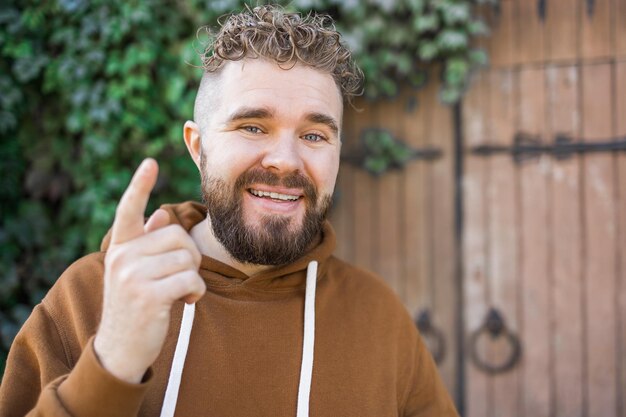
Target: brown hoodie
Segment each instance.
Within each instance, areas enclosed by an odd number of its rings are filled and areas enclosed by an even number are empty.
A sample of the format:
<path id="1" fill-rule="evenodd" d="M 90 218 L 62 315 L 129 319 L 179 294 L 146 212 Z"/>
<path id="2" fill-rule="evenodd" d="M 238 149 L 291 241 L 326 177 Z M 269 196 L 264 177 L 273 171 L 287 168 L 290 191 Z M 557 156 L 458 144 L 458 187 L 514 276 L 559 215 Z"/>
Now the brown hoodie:
<path id="1" fill-rule="evenodd" d="M 207 285 L 208 292 L 196 305 L 195 317 L 176 406 L 176 416 L 188 417 L 295 416 L 302 356 L 304 291 L 306 268 L 310 261 L 318 260 L 314 356 L 309 415 L 350 417 L 417 416 L 442 417 L 458 416 L 433 363 L 404 307 L 379 278 L 347 264 L 332 256 L 335 245 L 335 235 L 330 225 L 325 223 L 321 244 L 295 263 L 250 276 L 209 257 L 203 257 L 200 273 Z M 93 349 L 93 339 L 101 313 L 104 251 L 85 256 L 69 267 L 32 314 L 16 338 L 10 352 L 0 392 L 0 416 L 36 416 L 112 417 L 117 416 L 159 416 L 180 327 L 183 303 L 174 305 L 171 324 L 162 352 L 141 383 L 136 385 L 119 381 L 100 365 Z M 205 218 L 204 208 L 195 202 L 164 207 L 170 214 L 171 222 L 180 224 L 187 230 Z"/>

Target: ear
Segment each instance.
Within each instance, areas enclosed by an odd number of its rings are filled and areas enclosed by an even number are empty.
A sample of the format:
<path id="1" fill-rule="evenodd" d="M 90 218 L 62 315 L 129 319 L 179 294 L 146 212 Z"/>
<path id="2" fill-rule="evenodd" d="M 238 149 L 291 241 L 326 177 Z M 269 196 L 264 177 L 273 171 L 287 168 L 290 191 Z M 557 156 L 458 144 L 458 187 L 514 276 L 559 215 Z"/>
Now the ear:
<path id="1" fill-rule="evenodd" d="M 190 155 L 193 160 L 198 168 L 200 170 L 200 157 L 202 144 L 199 126 L 194 122 L 189 120 L 185 122 L 183 134 L 184 140 Z"/>

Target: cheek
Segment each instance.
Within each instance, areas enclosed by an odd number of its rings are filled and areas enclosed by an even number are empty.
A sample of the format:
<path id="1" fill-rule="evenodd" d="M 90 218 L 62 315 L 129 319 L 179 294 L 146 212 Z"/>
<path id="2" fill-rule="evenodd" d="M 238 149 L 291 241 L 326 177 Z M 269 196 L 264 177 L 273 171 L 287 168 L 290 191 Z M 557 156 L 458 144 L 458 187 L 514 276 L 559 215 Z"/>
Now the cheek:
<path id="1" fill-rule="evenodd" d="M 206 170 L 210 173 L 219 173 L 222 177 L 237 176 L 255 164 L 259 158 L 259 149 L 250 142 L 240 141 L 215 140 L 209 145 L 204 148 L 204 155 L 207 161 L 206 166 Z"/>
<path id="2" fill-rule="evenodd" d="M 309 171 L 320 193 L 327 194 L 332 194 L 335 186 L 339 165 L 339 156 L 332 152 L 331 154 L 315 158 L 309 162 Z"/>

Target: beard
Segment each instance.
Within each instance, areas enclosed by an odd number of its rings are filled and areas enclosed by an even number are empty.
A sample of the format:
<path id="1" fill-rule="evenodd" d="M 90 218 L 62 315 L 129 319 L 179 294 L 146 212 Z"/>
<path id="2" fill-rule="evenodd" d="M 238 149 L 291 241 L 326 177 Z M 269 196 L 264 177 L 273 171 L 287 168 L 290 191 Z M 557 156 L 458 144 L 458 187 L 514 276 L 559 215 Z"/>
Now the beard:
<path id="1" fill-rule="evenodd" d="M 330 195 L 323 196 L 318 200 L 318 194 L 312 182 L 300 173 L 295 172 L 283 177 L 261 168 L 251 169 L 241 174 L 232 187 L 221 179 L 209 177 L 205 160 L 201 157 L 202 196 L 210 218 L 213 232 L 218 241 L 222 244 L 234 259 L 240 262 L 261 265 L 282 265 L 291 263 L 305 254 L 321 231 L 322 225 L 330 208 L 332 199 Z M 244 219 L 243 197 L 252 183 L 303 189 L 303 200 L 306 205 L 301 225 L 295 224 L 295 220 L 289 217 L 273 214 L 264 215 L 257 224 L 249 225 Z"/>

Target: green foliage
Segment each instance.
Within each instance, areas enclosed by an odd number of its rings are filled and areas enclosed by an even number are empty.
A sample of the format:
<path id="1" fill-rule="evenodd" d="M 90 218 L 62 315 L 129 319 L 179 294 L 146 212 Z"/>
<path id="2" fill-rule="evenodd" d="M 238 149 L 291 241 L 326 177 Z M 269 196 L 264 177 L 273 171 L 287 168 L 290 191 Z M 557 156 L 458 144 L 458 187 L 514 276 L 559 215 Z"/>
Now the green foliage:
<path id="1" fill-rule="evenodd" d="M 487 57 L 484 51 L 471 47 L 472 38 L 486 35 L 489 29 L 473 12 L 473 7 L 482 4 L 498 5 L 499 0 L 371 0 L 362 2 L 338 0 L 296 0 L 291 4 L 296 8 L 312 7 L 330 14 L 336 19 L 338 27 L 351 47 L 366 76 L 365 94 L 367 98 L 392 97 L 397 94 L 402 85 L 408 84 L 419 88 L 425 81 L 424 72 L 427 65 L 436 62 L 441 64 L 442 72 L 440 98 L 445 103 L 454 103 L 458 101 L 467 87 L 471 71 L 487 63 Z"/>
<path id="2" fill-rule="evenodd" d="M 117 202 L 137 164 L 146 156 L 154 156 L 161 164 L 161 174 L 150 209 L 163 202 L 198 198 L 198 173 L 181 142 L 182 122 L 191 117 L 196 86 L 201 72 L 186 63 L 193 61 L 195 33 L 199 17 L 205 22 L 215 22 L 219 12 L 207 11 L 199 15 L 195 9 L 184 9 L 177 2 L 151 1 L 134 2 L 65 0 L 45 2 L 33 1 L 3 2 L 0 8 L 0 155 L 0 190 L 2 194 L 0 235 L 0 343 L 5 350 L 34 304 L 38 302 L 70 262 L 89 251 L 98 250 L 100 240 L 110 226 Z"/>
<path id="3" fill-rule="evenodd" d="M 189 64 L 199 64 L 196 51 L 204 48 L 196 35 L 196 27 L 216 24 L 218 16 L 242 8 L 243 0 L 147 0 L 141 1 L 109 0 L 4 0 L 0 6 L 0 215 L 0 359 L 33 305 L 38 302 L 68 264 L 86 252 L 98 250 L 100 240 L 112 222 L 115 207 L 136 165 L 148 155 L 160 162 L 160 176 L 148 211 L 165 202 L 199 198 L 198 173 L 181 142 L 182 122 L 192 116 L 194 97 L 201 71 Z M 468 47 L 471 37 L 486 32 L 486 27 L 472 16 L 468 0 L 411 0 L 359 2 L 355 0 L 295 0 L 288 7 L 305 11 L 314 8 L 334 16 L 367 76 L 366 94 L 370 97 L 393 96 L 404 81 L 418 86 L 425 82 L 423 62 L 440 61 L 444 63 L 443 99 L 453 101 L 459 97 L 475 64 L 484 64 L 487 56 Z M 383 152 L 391 152 L 395 161 L 403 159 L 402 152 L 382 140 Z"/>
<path id="4" fill-rule="evenodd" d="M 396 168 L 402 168 L 413 156 L 413 150 L 394 137 L 389 131 L 382 129 L 368 129 L 363 132 L 361 136 L 361 144 L 364 156 L 362 159 L 362 167 L 369 172 L 375 175 L 381 175 L 391 169 Z"/>

